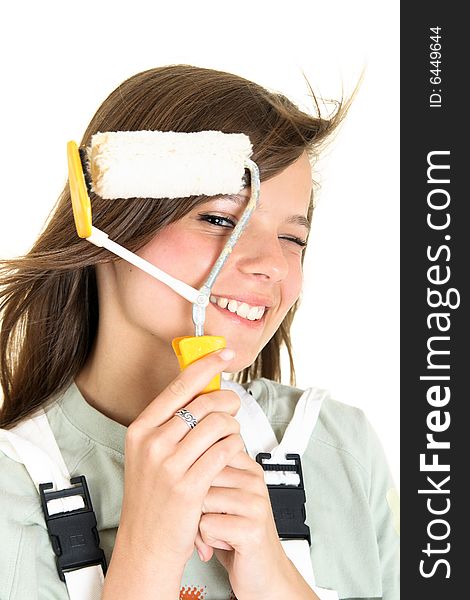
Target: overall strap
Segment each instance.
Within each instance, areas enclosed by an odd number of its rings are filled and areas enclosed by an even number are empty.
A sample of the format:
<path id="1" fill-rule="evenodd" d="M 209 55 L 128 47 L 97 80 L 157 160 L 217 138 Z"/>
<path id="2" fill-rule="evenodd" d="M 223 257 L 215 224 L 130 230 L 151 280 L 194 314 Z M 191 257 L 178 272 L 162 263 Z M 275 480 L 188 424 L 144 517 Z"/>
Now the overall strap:
<path id="1" fill-rule="evenodd" d="M 41 408 L 31 417 L 24 420 L 9 430 L 0 429 L 0 450 L 10 458 L 24 465 L 41 498 L 50 535 L 52 530 L 58 534 L 51 536 L 54 552 L 64 557 L 66 547 L 72 546 L 80 553 L 80 540 L 71 541 L 74 530 L 73 521 L 78 522 L 79 528 L 84 524 L 93 529 L 96 522 L 84 478 L 71 479 L 46 415 Z M 74 569 L 59 571 L 59 575 L 66 585 L 70 600 L 100 600 L 104 583 L 103 563 Z M 64 531 L 61 522 L 62 517 L 69 517 L 68 522 L 72 519 L 72 527 L 68 527 L 64 537 L 60 538 L 59 531 Z M 100 560 L 105 559 L 98 547 Z M 82 540 L 87 535 L 80 535 Z M 82 484 L 77 487 L 76 483 Z"/>
<path id="2" fill-rule="evenodd" d="M 263 410 L 253 397 L 240 385 L 231 381 L 223 380 L 221 388 L 234 390 L 240 396 L 241 406 L 235 418 L 239 421 L 241 434 L 248 454 L 263 465 L 273 465 L 273 470 L 265 470 L 265 483 L 269 486 L 294 488 L 293 493 L 297 492 L 305 500 L 300 460 L 292 455 L 299 455 L 300 459 L 306 449 L 320 413 L 322 403 L 327 394 L 326 391 L 308 387 L 298 400 L 293 416 L 286 429 L 282 440 L 279 444 L 270 423 Z M 308 539 L 287 539 L 280 536 L 281 543 L 286 554 L 306 581 L 321 600 L 338 600 L 339 596 L 336 591 L 316 586 L 310 553 L 309 542 L 310 537 L 308 527 L 304 526 Z M 287 467 L 285 471 L 274 469 L 274 465 Z M 273 505 L 273 493 L 271 489 L 270 496 Z M 272 509 L 276 516 L 275 505 Z"/>
<path id="3" fill-rule="evenodd" d="M 28 472 L 38 492 L 40 483 L 52 482 L 55 490 L 70 487 L 70 477 L 69 473 L 49 425 L 46 415 L 42 409 L 9 430 L 0 430 L 0 449 L 10 458 L 24 465 Z"/>

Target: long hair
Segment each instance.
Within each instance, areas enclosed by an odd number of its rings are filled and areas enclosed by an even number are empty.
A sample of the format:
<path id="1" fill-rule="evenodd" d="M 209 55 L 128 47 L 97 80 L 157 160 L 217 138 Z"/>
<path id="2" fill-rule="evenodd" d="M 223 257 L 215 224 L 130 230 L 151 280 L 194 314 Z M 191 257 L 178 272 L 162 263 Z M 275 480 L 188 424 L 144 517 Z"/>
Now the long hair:
<path id="1" fill-rule="evenodd" d="M 11 426 L 71 383 L 84 364 L 96 335 L 99 316 L 95 264 L 116 259 L 103 250 L 76 236 L 69 189 L 66 185 L 43 231 L 26 256 L 0 262 L 0 316 L 2 320 L 0 335 L 0 377 L 4 398 L 0 414 L 0 427 Z M 305 150 L 312 161 L 343 117 L 350 103 L 339 101 L 334 116 L 323 118 L 315 95 L 309 86 L 315 108 L 313 116 L 303 112 L 282 94 L 272 92 L 255 83 L 230 73 L 187 65 L 172 65 L 151 69 L 130 77 L 108 96 L 93 116 L 80 145 L 88 145 L 93 134 L 99 131 L 152 130 L 186 132 L 209 130 L 248 134 L 253 145 L 253 160 L 259 165 L 261 182 L 272 178 L 294 162 Z M 159 230 L 182 217 L 198 204 L 207 200 L 206 196 L 194 196 L 174 203 L 148 198 L 108 202 L 91 193 L 94 226 L 106 231 L 113 240 L 135 252 L 151 240 Z M 238 380 L 243 382 L 259 376 L 281 381 L 280 352 L 283 343 L 287 347 L 291 368 L 291 383 L 295 382 L 290 334 L 290 326 L 297 308 L 297 302 L 290 310 L 276 333 L 262 350 L 254 363 L 238 374 Z"/>

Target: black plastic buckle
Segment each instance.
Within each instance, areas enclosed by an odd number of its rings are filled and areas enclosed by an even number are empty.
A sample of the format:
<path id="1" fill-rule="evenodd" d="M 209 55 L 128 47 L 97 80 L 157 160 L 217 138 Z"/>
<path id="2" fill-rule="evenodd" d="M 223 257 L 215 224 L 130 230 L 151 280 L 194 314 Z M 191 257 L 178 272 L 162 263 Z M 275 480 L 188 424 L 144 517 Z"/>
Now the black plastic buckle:
<path id="1" fill-rule="evenodd" d="M 85 476 L 79 476 L 69 480 L 73 487 L 57 491 L 45 491 L 53 487 L 53 483 L 40 484 L 39 489 L 44 516 L 54 552 L 56 556 L 56 563 L 60 579 L 65 582 L 64 572 L 78 569 L 86 566 L 101 565 L 105 574 L 107 567 L 106 560 L 103 550 L 99 547 L 100 542 L 95 514 L 93 509 Z M 49 515 L 47 502 L 60 498 L 65 498 L 71 496 L 83 496 L 85 507 L 76 510 Z"/>
<path id="2" fill-rule="evenodd" d="M 305 505 L 306 498 L 302 473 L 300 455 L 294 453 L 285 455 L 286 460 L 294 460 L 296 464 L 281 464 L 263 463 L 263 459 L 271 459 L 271 453 L 259 453 L 256 457 L 256 461 L 262 466 L 265 471 L 283 471 L 294 472 L 298 474 L 300 480 L 299 485 L 277 484 L 267 484 L 269 494 L 274 517 L 279 537 L 287 539 L 306 539 L 311 546 L 311 542 L 310 529 L 305 523 L 306 516 Z"/>

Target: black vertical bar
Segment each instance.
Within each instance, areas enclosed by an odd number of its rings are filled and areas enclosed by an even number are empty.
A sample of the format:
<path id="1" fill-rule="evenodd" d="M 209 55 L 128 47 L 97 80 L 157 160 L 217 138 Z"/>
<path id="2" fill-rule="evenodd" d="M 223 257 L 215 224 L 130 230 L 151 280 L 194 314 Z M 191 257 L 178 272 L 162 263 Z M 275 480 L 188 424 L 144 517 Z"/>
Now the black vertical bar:
<path id="1" fill-rule="evenodd" d="M 470 134 L 468 102 L 469 40 L 470 32 L 463 14 L 464 3 L 432 0 L 418 4 L 401 3 L 401 378 L 401 422 L 402 598 L 427 600 L 470 597 L 467 584 L 466 549 L 467 520 L 464 513 L 468 503 L 465 489 L 468 470 L 470 431 L 466 417 L 469 398 L 467 375 L 470 371 L 470 353 L 468 349 L 468 299 L 470 219 L 468 215 L 469 195 L 464 184 L 465 173 L 470 171 L 466 139 Z"/>

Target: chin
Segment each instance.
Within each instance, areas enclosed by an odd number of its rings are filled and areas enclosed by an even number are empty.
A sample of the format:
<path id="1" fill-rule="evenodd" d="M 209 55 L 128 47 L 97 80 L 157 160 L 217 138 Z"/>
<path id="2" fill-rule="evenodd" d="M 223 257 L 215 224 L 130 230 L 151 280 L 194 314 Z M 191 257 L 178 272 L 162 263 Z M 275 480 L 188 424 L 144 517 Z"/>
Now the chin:
<path id="1" fill-rule="evenodd" d="M 232 374 L 235 374 L 252 365 L 256 359 L 257 354 L 246 358 L 241 356 L 236 356 L 231 362 L 228 368 L 224 372 Z M 230 346 L 226 345 L 232 348 L 236 351 L 235 345 Z"/>

